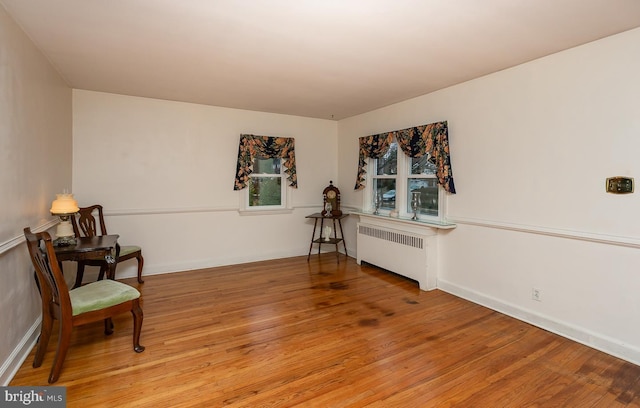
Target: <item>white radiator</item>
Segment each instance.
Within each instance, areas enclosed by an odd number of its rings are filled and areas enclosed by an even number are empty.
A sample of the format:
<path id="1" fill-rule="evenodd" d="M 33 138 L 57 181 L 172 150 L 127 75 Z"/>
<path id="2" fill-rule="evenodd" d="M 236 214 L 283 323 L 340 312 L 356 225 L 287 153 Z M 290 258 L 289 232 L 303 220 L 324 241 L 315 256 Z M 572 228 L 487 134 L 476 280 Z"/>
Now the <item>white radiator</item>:
<path id="1" fill-rule="evenodd" d="M 435 236 L 424 235 L 411 232 L 388 228 L 383 226 L 361 223 L 357 224 L 357 261 L 359 265 L 363 261 L 417 281 L 422 290 L 430 290 L 436 288 L 435 251 Z"/>

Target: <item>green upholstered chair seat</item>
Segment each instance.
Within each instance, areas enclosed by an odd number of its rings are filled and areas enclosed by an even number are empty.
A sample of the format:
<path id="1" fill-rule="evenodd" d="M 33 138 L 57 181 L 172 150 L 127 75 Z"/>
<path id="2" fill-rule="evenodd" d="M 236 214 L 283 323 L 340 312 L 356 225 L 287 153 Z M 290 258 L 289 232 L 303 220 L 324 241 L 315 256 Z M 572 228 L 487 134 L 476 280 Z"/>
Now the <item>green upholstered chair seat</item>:
<path id="1" fill-rule="evenodd" d="M 137 246 L 121 246 L 120 249 L 120 257 L 123 257 L 129 254 L 139 251 L 141 251 L 141 247 Z"/>
<path id="2" fill-rule="evenodd" d="M 140 292 L 136 289 L 126 284 L 112 280 L 107 279 L 91 283 L 77 288 L 70 291 L 69 294 L 72 306 L 72 315 L 74 316 L 88 312 L 102 309 L 135 299 L 140 297 Z"/>

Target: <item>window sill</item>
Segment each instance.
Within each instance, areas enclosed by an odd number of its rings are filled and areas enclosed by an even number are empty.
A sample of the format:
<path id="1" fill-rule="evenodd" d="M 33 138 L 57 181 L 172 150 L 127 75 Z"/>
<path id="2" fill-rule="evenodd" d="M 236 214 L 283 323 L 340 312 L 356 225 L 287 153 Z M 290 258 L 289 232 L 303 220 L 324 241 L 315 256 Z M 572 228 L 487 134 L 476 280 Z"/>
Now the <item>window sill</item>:
<path id="1" fill-rule="evenodd" d="M 289 214 L 293 213 L 293 209 L 285 208 L 278 208 L 276 209 L 239 209 L 238 212 L 241 216 L 266 215 Z"/>
<path id="2" fill-rule="evenodd" d="M 375 215 L 371 213 L 367 213 L 355 211 L 352 211 L 351 214 L 357 215 L 361 217 L 370 217 L 374 219 L 396 222 L 409 225 L 416 226 L 424 226 L 439 229 L 453 229 L 457 227 L 457 225 L 446 221 L 426 220 L 413 220 L 408 217 L 392 217 L 388 215 Z"/>

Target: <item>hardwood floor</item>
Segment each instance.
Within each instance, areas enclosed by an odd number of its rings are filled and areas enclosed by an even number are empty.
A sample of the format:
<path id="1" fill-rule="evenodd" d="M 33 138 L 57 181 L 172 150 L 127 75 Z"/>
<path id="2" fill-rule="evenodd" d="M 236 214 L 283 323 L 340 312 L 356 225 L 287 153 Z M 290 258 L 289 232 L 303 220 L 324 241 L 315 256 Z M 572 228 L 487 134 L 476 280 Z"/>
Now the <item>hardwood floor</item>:
<path id="1" fill-rule="evenodd" d="M 131 349 L 132 318 L 126 314 L 114 320 L 116 332 L 105 339 L 101 322 L 76 329 L 58 384 L 67 387 L 68 407 L 219 407 L 223 406 L 386 407 L 611 407 L 640 406 L 640 367 L 623 361 L 441 291 L 421 292 L 416 283 L 370 266 L 360 266 L 342 255 L 338 266 L 334 254 L 325 254 L 306 260 L 307 256 L 164 275 L 146 276 L 142 286 L 132 279 L 125 282 L 142 289 L 144 318 L 141 342 L 147 349 L 139 355 Z M 10 385 L 46 385 L 57 339 L 53 337 L 41 368 L 32 369 L 33 352 L 20 369 Z"/>

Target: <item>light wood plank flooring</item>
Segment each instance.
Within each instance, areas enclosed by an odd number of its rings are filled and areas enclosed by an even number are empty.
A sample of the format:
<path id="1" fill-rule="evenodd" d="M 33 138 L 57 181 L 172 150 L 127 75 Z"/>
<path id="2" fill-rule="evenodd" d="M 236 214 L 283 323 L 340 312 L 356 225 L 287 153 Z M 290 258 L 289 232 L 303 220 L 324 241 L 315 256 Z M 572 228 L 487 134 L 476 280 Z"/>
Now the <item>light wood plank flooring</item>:
<path id="1" fill-rule="evenodd" d="M 309 263 L 301 257 L 147 277 L 141 286 L 133 280 L 125 281 L 142 289 L 144 318 L 141 341 L 147 350 L 140 354 L 132 352 L 132 316 L 125 314 L 115 320 L 116 332 L 105 338 L 102 322 L 76 329 L 58 385 L 67 386 L 68 407 L 288 407 L 292 406 L 315 407 L 611 407 L 640 406 L 640 367 L 576 343 L 488 309 L 437 290 L 423 293 L 414 282 L 370 266 L 360 266 L 341 255 L 339 266 L 333 254 L 313 255 Z M 33 352 L 22 366 L 10 385 L 46 385 L 57 338 L 53 337 L 42 368 L 32 369 Z"/>

